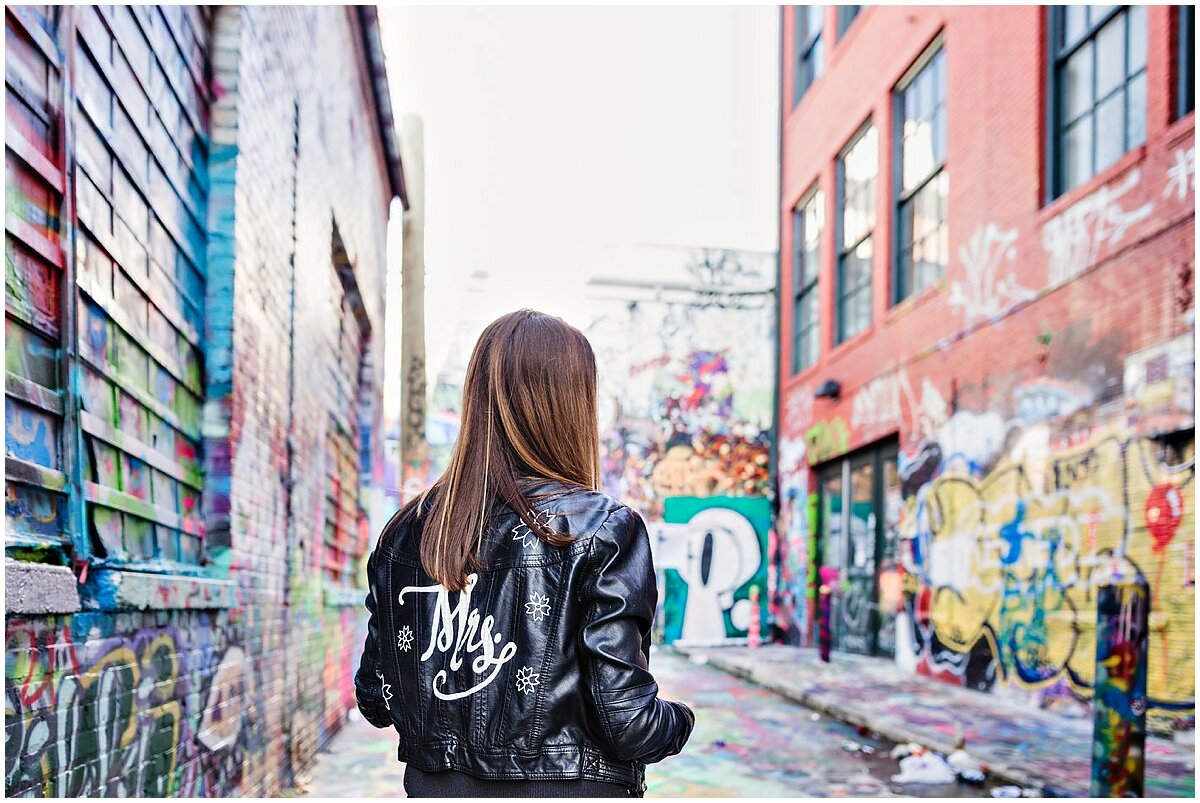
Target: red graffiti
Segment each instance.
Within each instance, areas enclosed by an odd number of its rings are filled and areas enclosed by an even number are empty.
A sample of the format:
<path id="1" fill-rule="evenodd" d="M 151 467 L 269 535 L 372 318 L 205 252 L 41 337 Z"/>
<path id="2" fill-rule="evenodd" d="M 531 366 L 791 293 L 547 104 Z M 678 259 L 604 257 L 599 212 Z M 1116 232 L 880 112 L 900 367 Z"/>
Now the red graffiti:
<path id="1" fill-rule="evenodd" d="M 1147 527 L 1153 540 L 1152 550 L 1160 553 L 1173 539 L 1183 518 L 1183 496 L 1175 485 L 1165 484 L 1157 486 L 1150 491 L 1145 502 L 1144 514 Z"/>

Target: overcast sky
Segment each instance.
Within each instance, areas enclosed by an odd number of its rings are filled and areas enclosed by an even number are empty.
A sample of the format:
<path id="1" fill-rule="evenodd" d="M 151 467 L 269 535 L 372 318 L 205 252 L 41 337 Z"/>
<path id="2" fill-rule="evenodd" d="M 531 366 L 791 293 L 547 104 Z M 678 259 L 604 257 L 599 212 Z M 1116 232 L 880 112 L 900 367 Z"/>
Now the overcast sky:
<path id="1" fill-rule="evenodd" d="M 778 7 L 704 8 L 422 8 L 381 6 L 382 30 L 395 115 L 418 114 L 424 122 L 426 206 L 426 308 L 429 381 L 432 386 L 458 321 L 467 320 L 472 343 L 480 326 L 507 311 L 529 305 L 583 327 L 590 321 L 584 281 L 593 276 L 640 276 L 645 270 L 620 256 L 638 244 L 674 244 L 772 251 L 776 248 Z M 397 267 L 401 251 L 394 247 L 389 257 Z M 486 271 L 488 279 L 468 279 L 476 271 Z"/>

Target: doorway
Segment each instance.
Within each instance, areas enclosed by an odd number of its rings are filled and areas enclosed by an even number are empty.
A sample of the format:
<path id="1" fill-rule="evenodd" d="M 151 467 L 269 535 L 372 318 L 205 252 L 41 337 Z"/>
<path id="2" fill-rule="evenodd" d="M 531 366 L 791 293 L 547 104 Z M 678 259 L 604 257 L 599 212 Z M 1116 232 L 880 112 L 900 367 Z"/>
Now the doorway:
<path id="1" fill-rule="evenodd" d="M 830 626 L 834 649 L 855 654 L 893 656 L 895 648 L 895 618 L 902 605 L 902 581 L 897 553 L 899 518 L 902 498 L 897 464 L 898 446 L 894 439 L 862 449 L 817 468 L 819 503 L 819 578 L 831 589 Z"/>

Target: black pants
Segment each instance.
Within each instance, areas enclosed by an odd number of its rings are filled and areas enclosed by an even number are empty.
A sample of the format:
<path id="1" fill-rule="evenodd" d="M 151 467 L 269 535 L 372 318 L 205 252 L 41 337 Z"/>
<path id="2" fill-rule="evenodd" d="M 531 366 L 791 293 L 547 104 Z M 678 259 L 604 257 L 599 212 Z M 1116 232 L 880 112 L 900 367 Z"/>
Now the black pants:
<path id="1" fill-rule="evenodd" d="M 509 797 L 641 797 L 641 790 L 636 790 L 614 783 L 578 779 L 568 780 L 488 780 L 482 779 L 451 769 L 430 774 L 408 764 L 405 769 L 404 788 L 408 797 L 447 797 L 470 798 Z"/>

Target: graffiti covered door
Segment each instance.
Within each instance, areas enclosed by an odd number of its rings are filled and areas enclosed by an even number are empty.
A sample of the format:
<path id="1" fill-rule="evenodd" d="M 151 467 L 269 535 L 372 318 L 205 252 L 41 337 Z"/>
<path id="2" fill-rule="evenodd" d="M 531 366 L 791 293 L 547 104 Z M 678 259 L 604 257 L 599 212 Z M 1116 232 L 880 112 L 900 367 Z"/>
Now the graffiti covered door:
<path id="1" fill-rule="evenodd" d="M 892 654 L 894 650 L 894 621 L 899 580 L 896 558 L 896 515 L 899 509 L 894 500 L 899 490 L 895 444 L 888 444 L 836 461 L 819 472 L 821 560 L 820 575 L 822 583 L 831 588 L 830 625 L 836 650 L 867 655 Z"/>
<path id="2" fill-rule="evenodd" d="M 884 449 L 880 456 L 881 474 L 881 505 L 880 528 L 881 536 L 878 540 L 877 559 L 877 578 L 879 622 L 875 653 L 895 657 L 896 631 L 896 617 L 903 608 L 903 570 L 900 564 L 899 551 L 899 529 L 903 501 L 899 474 L 896 448 Z"/>

